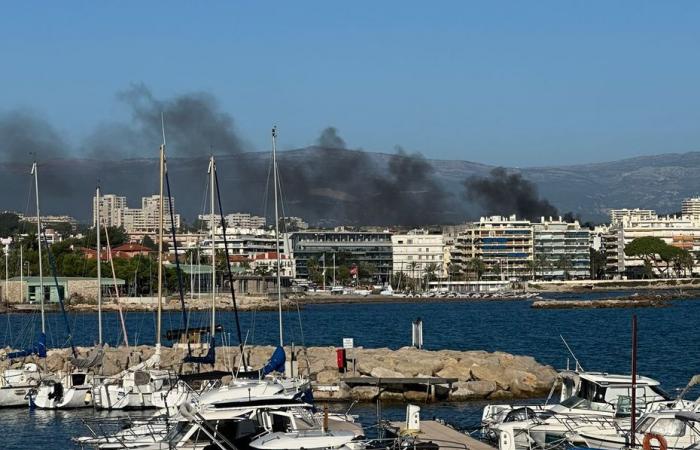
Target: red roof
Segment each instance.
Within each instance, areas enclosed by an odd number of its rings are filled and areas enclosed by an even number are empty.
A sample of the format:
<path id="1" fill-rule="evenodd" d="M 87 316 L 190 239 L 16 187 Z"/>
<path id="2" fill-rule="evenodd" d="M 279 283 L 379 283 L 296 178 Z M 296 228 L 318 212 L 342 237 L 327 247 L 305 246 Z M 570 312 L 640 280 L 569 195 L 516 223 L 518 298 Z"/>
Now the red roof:
<path id="1" fill-rule="evenodd" d="M 146 253 L 151 251 L 151 249 L 142 245 L 135 243 L 125 243 L 111 250 L 114 252 L 137 253 L 141 253 L 145 252 Z"/>
<path id="2" fill-rule="evenodd" d="M 247 256 L 241 255 L 230 255 L 229 257 L 229 261 L 234 262 L 246 262 L 250 260 Z"/>
<path id="3" fill-rule="evenodd" d="M 268 252 L 258 253 L 254 255 L 253 254 L 253 259 L 256 260 L 276 260 L 277 258 L 277 252 L 271 251 L 272 252 Z M 286 259 L 288 255 L 282 254 L 281 253 L 280 258 L 281 259 Z"/>

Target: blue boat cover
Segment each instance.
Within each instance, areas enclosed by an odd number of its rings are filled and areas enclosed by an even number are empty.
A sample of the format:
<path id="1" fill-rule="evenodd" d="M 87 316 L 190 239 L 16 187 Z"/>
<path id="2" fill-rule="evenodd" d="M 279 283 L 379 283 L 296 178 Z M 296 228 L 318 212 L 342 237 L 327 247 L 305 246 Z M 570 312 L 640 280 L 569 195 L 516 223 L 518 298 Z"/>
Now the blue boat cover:
<path id="1" fill-rule="evenodd" d="M 278 346 L 273 353 L 271 357 L 266 364 L 262 369 L 262 375 L 264 376 L 270 373 L 275 371 L 280 372 L 284 372 L 285 366 L 286 357 L 284 349 L 280 346 Z"/>
<path id="2" fill-rule="evenodd" d="M 7 356 L 8 359 L 13 359 L 20 358 L 33 355 L 37 355 L 41 358 L 45 358 L 47 353 L 46 341 L 46 337 L 45 333 L 41 333 L 37 344 L 27 349 L 20 351 L 9 353 Z"/>
<path id="3" fill-rule="evenodd" d="M 213 336 L 210 341 L 209 349 L 206 355 L 200 357 L 192 356 L 191 353 L 186 356 L 183 361 L 186 363 L 207 364 L 214 365 L 216 360 L 215 349 L 215 339 Z"/>

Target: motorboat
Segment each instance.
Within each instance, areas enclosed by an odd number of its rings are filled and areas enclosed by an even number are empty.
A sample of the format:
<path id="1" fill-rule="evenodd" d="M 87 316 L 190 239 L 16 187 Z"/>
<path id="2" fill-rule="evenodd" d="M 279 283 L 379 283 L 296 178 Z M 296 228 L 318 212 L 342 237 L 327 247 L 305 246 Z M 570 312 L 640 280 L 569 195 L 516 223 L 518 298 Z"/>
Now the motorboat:
<path id="1" fill-rule="evenodd" d="M 656 449 L 662 445 L 669 450 L 679 450 L 694 447 L 700 444 L 700 414 L 690 411 L 664 410 L 644 414 L 637 423 L 634 434 L 634 440 L 632 444 L 629 431 L 620 427 L 601 429 L 588 427 L 580 429 L 576 432 L 577 436 L 576 441 L 583 441 L 587 447 L 609 450 L 620 450 L 624 448 L 636 447 L 641 449 L 646 441 Z"/>
<path id="2" fill-rule="evenodd" d="M 632 381 L 631 376 L 594 372 L 563 371 L 559 375 L 561 386 L 560 402 L 555 404 L 517 406 L 513 405 L 486 405 L 482 417 L 482 433 L 485 438 L 498 442 L 500 450 L 512 450 L 537 447 L 544 448 L 553 442 L 564 441 L 579 427 L 596 425 L 605 428 L 613 427 L 614 420 L 629 415 Z M 659 386 L 661 383 L 648 377 L 638 376 L 636 380 L 637 413 L 667 408 L 674 402 Z"/>

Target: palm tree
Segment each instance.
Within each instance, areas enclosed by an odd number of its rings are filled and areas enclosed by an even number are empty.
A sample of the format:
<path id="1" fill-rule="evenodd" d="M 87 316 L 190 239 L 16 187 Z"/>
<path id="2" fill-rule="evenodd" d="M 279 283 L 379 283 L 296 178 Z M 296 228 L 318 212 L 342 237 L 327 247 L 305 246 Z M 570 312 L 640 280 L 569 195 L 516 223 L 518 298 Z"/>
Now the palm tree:
<path id="1" fill-rule="evenodd" d="M 556 264 L 557 268 L 563 270 L 563 275 L 565 280 L 568 280 L 570 275 L 570 271 L 572 267 L 571 257 L 567 255 L 562 255 L 558 260 Z"/>

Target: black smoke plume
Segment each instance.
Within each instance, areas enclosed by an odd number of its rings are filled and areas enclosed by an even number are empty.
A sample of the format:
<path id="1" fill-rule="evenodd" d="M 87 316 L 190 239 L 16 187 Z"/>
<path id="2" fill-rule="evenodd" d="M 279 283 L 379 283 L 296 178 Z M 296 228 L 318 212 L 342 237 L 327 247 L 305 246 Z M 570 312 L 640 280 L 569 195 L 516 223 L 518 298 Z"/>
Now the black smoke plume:
<path id="1" fill-rule="evenodd" d="M 346 145 L 345 141 L 339 136 L 338 131 L 335 127 L 329 126 L 322 131 L 321 134 L 317 140 L 318 146 L 326 148 L 330 148 L 345 149 Z"/>
<path id="2" fill-rule="evenodd" d="M 537 187 L 531 181 L 524 179 L 519 173 L 509 173 L 503 168 L 492 169 L 488 177 L 470 177 L 464 183 L 466 197 L 475 202 L 483 208 L 486 214 L 495 215 L 508 215 L 515 214 L 520 218 L 532 220 L 537 220 L 542 216 L 557 216 L 558 210 L 547 200 L 540 197 Z"/>
<path id="3" fill-rule="evenodd" d="M 176 210 L 189 221 L 206 210 L 203 200 L 209 153 L 215 153 L 225 210 L 271 215 L 271 190 L 269 152 L 254 153 L 236 131 L 232 116 L 223 111 L 215 98 L 205 93 L 188 93 L 168 99 L 157 98 L 144 84 L 135 84 L 117 95 L 117 99 L 129 108 L 130 120 L 123 123 L 102 123 L 81 143 L 71 147 L 48 122 L 30 113 L 14 111 L 0 116 L 0 151 L 5 163 L 0 169 L 0 208 L 28 212 L 25 193 L 18 195 L 17 186 L 27 186 L 33 151 L 39 159 L 43 211 L 47 214 L 67 213 L 87 222 L 91 216 L 92 197 L 98 181 L 103 192 L 127 196 L 130 206 L 139 207 L 140 197 L 156 193 L 158 186 L 158 148 L 162 141 L 161 112 L 164 116 L 167 144 L 168 166 Z M 419 154 L 409 154 L 399 148 L 394 155 L 370 154 L 357 150 L 350 150 L 336 128 L 328 127 L 320 133 L 317 146 L 301 151 L 280 152 L 279 163 L 286 213 L 302 217 L 313 223 L 327 225 L 415 225 L 437 223 L 455 223 L 464 218 L 446 203 L 450 196 L 437 178 L 432 165 Z M 284 128 L 280 132 L 280 141 L 284 142 Z"/>

